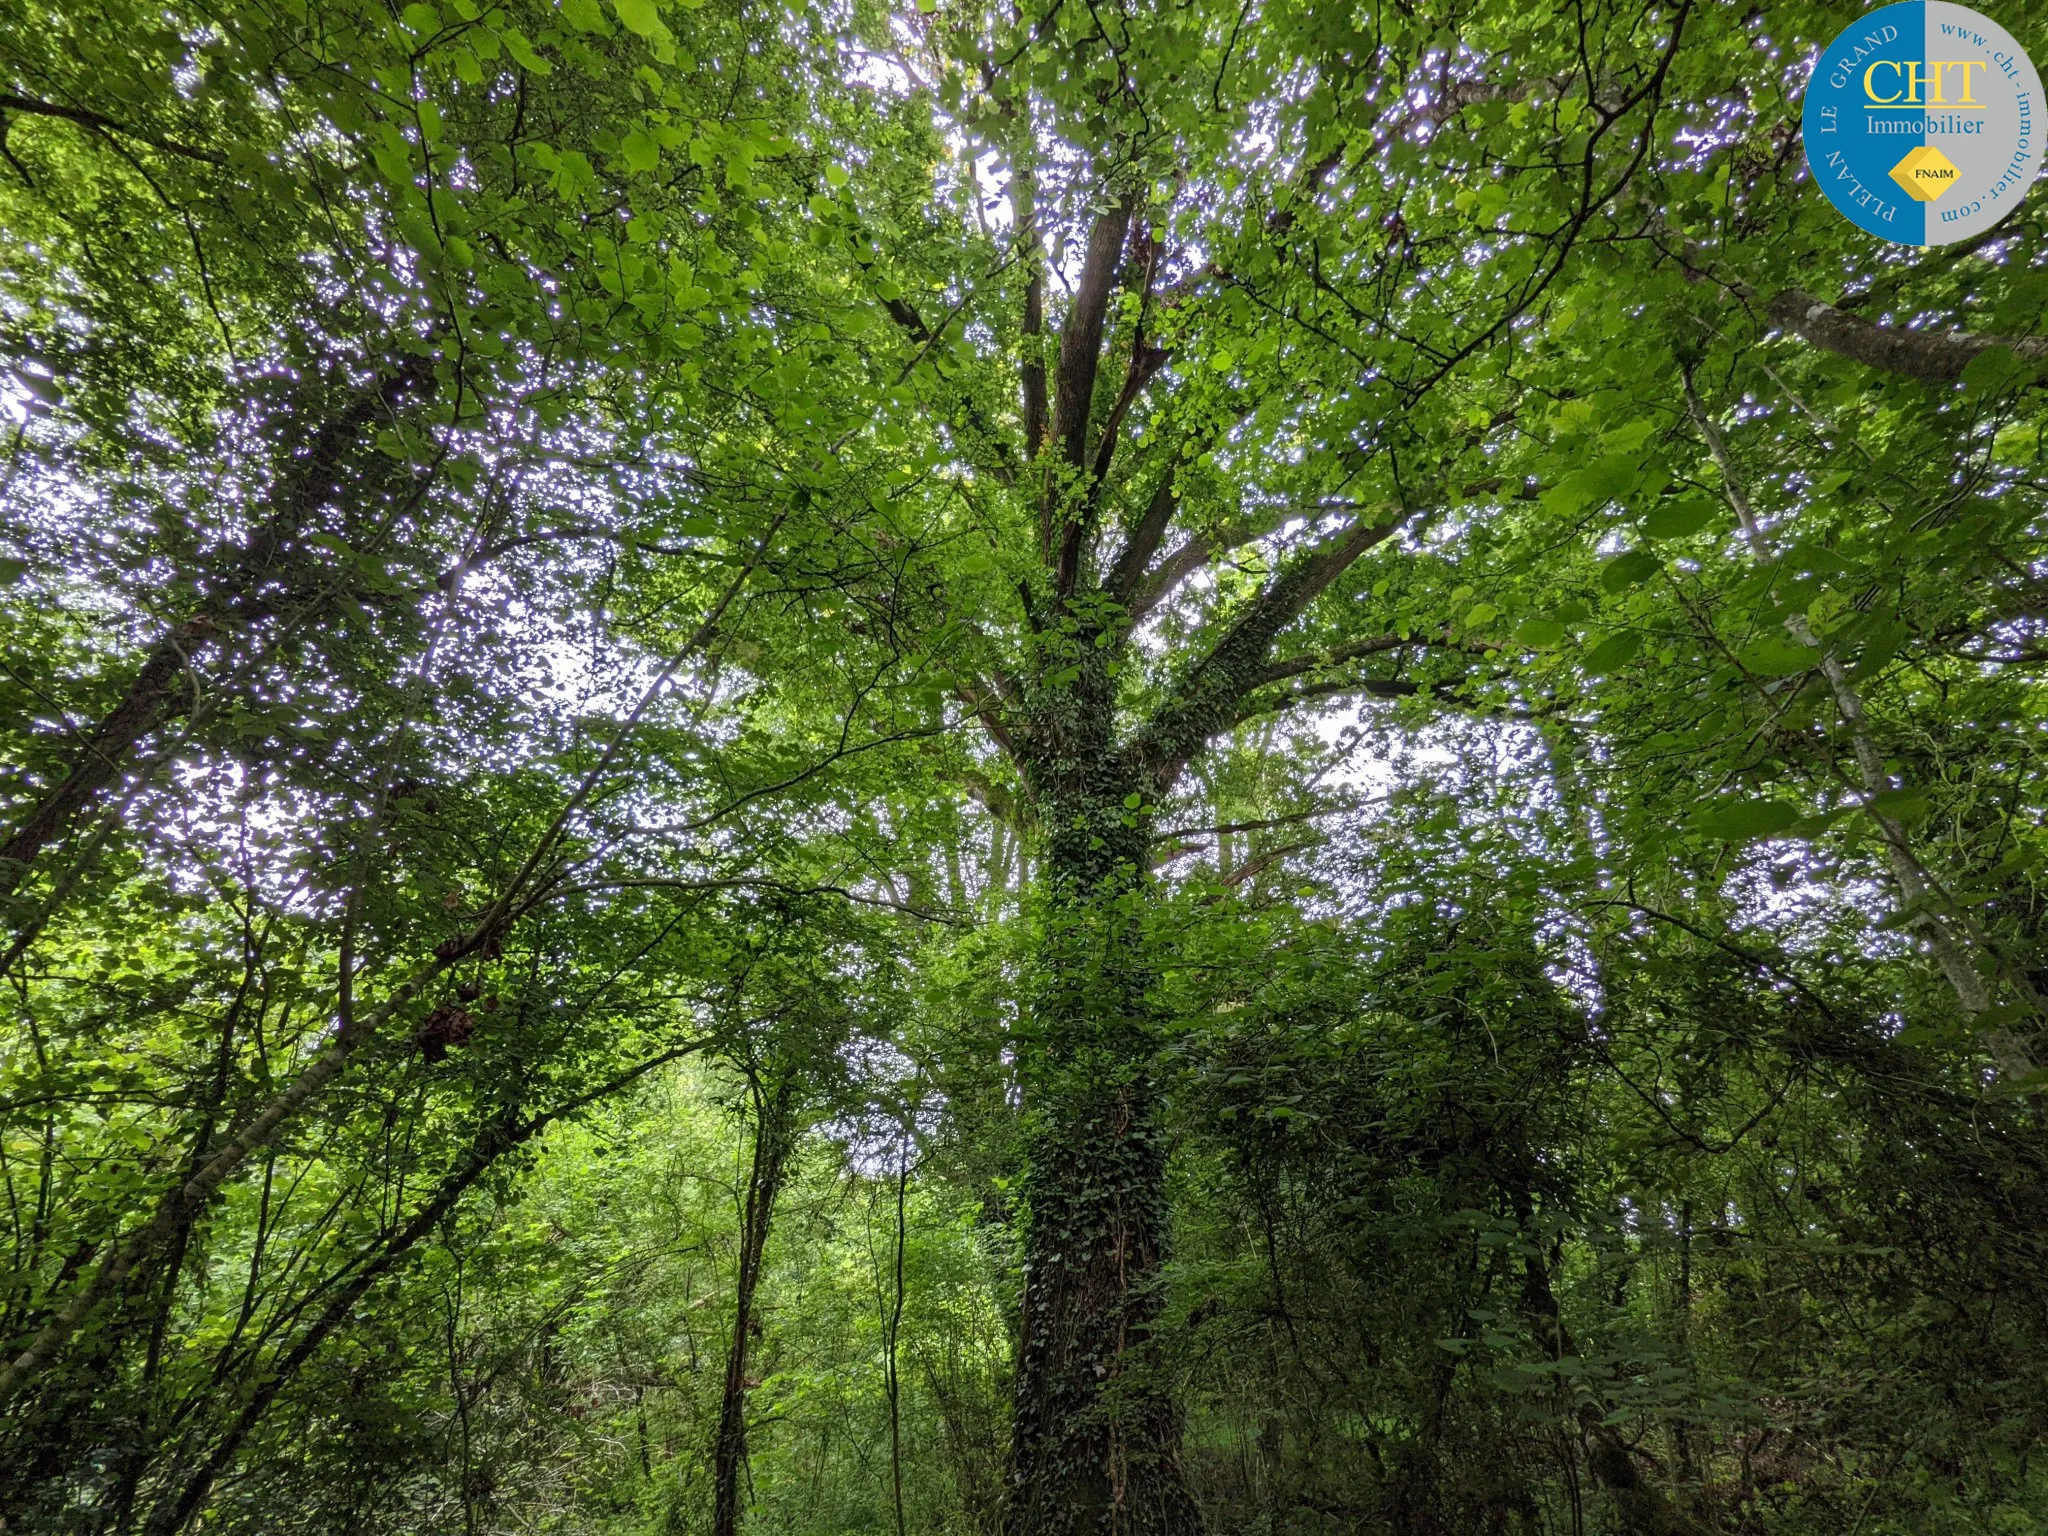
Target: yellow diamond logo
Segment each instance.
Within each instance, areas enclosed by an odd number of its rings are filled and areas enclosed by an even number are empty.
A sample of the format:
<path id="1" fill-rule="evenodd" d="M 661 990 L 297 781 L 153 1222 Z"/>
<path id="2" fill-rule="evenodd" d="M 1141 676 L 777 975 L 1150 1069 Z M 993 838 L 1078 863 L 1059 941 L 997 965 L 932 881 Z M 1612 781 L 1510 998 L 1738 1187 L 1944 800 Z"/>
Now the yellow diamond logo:
<path id="1" fill-rule="evenodd" d="M 1959 174 L 1953 163 L 1934 146 L 1925 145 L 1911 150 L 1892 168 L 1890 175 L 1911 197 L 1923 202 L 1931 202 L 1940 198 L 1955 185 Z"/>

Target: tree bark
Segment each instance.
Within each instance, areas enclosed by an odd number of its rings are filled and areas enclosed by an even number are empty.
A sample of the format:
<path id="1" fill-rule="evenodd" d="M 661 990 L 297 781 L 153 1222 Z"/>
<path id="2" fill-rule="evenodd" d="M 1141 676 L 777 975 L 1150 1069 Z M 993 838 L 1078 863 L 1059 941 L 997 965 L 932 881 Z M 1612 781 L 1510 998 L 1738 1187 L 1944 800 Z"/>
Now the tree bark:
<path id="1" fill-rule="evenodd" d="M 2037 362 L 2048 357 L 2048 339 L 2033 337 L 2014 338 L 1937 329 L 1912 330 L 1870 323 L 1793 287 L 1770 297 L 1765 307 L 1770 318 L 1814 346 L 1871 368 L 1934 382 L 1958 381 L 1972 360 L 1995 348 L 2007 348 L 2024 361 Z"/>
<path id="2" fill-rule="evenodd" d="M 1150 1069 L 1156 1034 L 1148 1000 L 1152 980 L 1140 924 L 1152 849 L 1148 813 L 1127 803 L 1141 782 L 1135 767 L 1100 740 L 1078 755 L 1040 764 L 1039 800 L 1044 837 L 1035 995 L 1018 1055 L 1028 1127 L 1026 1266 L 1015 1390 L 1008 1536 L 1194 1536 L 1202 1522 L 1180 1467 L 1182 1420 L 1153 1341 L 1169 1234 L 1163 1147 Z"/>
<path id="3" fill-rule="evenodd" d="M 746 1415 L 750 1337 L 756 1328 L 755 1303 L 775 1204 L 782 1182 L 791 1145 L 793 1092 L 786 1082 L 756 1093 L 756 1130 L 743 1213 L 734 1320 L 713 1454 L 714 1494 L 713 1536 L 737 1536 L 741 1514 L 740 1479 L 746 1456 Z"/>

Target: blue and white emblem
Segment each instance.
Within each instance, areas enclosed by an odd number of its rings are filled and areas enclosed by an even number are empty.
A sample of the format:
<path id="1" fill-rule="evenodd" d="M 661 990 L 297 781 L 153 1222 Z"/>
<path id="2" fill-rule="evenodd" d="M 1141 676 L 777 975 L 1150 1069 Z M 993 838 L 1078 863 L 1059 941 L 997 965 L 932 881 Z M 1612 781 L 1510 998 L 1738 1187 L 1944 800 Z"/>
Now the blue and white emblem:
<path id="1" fill-rule="evenodd" d="M 2039 77 L 2025 51 L 2004 29 L 1972 9 L 1942 0 L 1909 0 L 1873 11 L 1840 34 L 1819 57 L 1805 98 L 1803 132 L 1810 171 L 1830 202 L 1860 228 L 1887 240 L 1910 245 L 1952 244 L 1993 226 L 2013 211 L 2038 177 L 2047 122 Z"/>

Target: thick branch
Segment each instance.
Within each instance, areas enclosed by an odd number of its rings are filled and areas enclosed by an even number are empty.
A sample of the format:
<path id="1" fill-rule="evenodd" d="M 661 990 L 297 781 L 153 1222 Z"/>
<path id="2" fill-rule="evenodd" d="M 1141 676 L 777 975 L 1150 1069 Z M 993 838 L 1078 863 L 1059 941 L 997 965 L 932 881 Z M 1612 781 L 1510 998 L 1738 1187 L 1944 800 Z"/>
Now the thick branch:
<path id="1" fill-rule="evenodd" d="M 1124 420 L 1151 380 L 1162 370 L 1171 355 L 1168 349 L 1149 344 L 1145 325 L 1161 248 L 1143 219 L 1136 220 L 1131 229 L 1132 254 L 1125 286 L 1138 292 L 1141 300 L 1132 333 L 1125 380 L 1100 432 L 1092 472 L 1089 496 L 1098 498 L 1114 459 Z"/>
<path id="2" fill-rule="evenodd" d="M 68 773 L 0 845 L 0 897 L 18 889 L 41 850 L 68 830 L 76 816 L 128 767 L 134 747 L 141 738 L 176 713 L 186 694 L 181 685 L 194 652 L 206 643 L 212 627 L 208 620 L 195 620 L 177 627 L 154 647 L 119 702 L 80 744 Z"/>
<path id="3" fill-rule="evenodd" d="M 1360 522 L 1293 559 L 1245 609 L 1172 696 L 1138 733 L 1130 748 L 1141 771 L 1161 788 L 1171 784 L 1190 757 L 1235 721 L 1240 700 L 1259 684 L 1273 640 L 1358 559 L 1399 530 L 1412 514 L 1402 513 L 1383 523 Z"/>
<path id="4" fill-rule="evenodd" d="M 1080 469 L 1087 461 L 1087 440 L 1093 390 L 1099 368 L 1106 317 L 1132 213 L 1130 202 L 1124 199 L 1100 215 L 1091 229 L 1081 273 L 1060 342 L 1053 436 L 1071 467 Z"/>
<path id="5" fill-rule="evenodd" d="M 324 498 L 335 495 L 347 476 L 347 457 L 378 418 L 394 417 L 408 396 L 432 391 L 432 377 L 419 362 L 407 362 L 371 392 L 357 393 L 344 410 L 322 422 L 304 455 L 291 460 L 274 497 L 271 514 L 246 538 L 216 596 L 214 613 L 203 612 L 172 628 L 151 650 L 116 706 L 77 744 L 59 782 L 0 844 L 0 897 L 18 889 L 42 850 L 62 837 L 109 785 L 128 770 L 136 743 L 176 713 L 186 700 L 193 663 L 204 648 L 253 624 L 263 611 L 262 587 L 292 537 Z M 414 483 L 414 496 L 424 492 L 424 482 Z"/>
<path id="6" fill-rule="evenodd" d="M 1177 505 L 1172 466 L 1169 465 L 1139 521 L 1132 529 L 1124 547 L 1115 560 L 1105 580 L 1105 592 L 1119 603 L 1128 603 L 1144 572 L 1163 539 Z"/>
<path id="7" fill-rule="evenodd" d="M 1044 448 L 1049 430 L 1048 382 L 1042 347 L 1044 327 L 1044 259 L 1037 220 L 1035 167 L 1024 160 L 1017 165 L 1013 181 L 1018 247 L 1027 266 L 1022 333 L 1025 356 L 1020 373 L 1027 464 Z"/>
<path id="8" fill-rule="evenodd" d="M 954 690 L 956 698 L 973 711 L 991 739 L 1014 762 L 1022 762 L 1016 740 L 1002 717 L 999 706 L 993 692 L 982 679 L 976 678 L 971 687 L 959 687 Z"/>
<path id="9" fill-rule="evenodd" d="M 1999 337 L 1948 330 L 1904 330 L 1863 320 L 1798 289 L 1788 289 L 1771 298 L 1765 306 L 1770 318 L 1814 346 L 1871 368 L 1935 382 L 1952 382 L 1959 379 L 1970 362 L 1987 351 L 2004 347 L 2029 362 L 2048 359 L 2048 339 Z"/>
<path id="10" fill-rule="evenodd" d="M 1253 541 L 1267 527 L 1243 523 L 1217 533 L 1192 535 L 1162 558 L 1156 568 L 1140 577 L 1125 604 L 1128 622 L 1135 625 L 1190 577 L 1222 556 Z"/>
<path id="11" fill-rule="evenodd" d="M 1171 355 L 1168 349 L 1146 345 L 1141 342 L 1134 347 L 1123 386 L 1102 427 L 1093 469 L 1091 490 L 1098 491 L 1112 464 L 1124 419 L 1146 387 L 1163 368 Z"/>

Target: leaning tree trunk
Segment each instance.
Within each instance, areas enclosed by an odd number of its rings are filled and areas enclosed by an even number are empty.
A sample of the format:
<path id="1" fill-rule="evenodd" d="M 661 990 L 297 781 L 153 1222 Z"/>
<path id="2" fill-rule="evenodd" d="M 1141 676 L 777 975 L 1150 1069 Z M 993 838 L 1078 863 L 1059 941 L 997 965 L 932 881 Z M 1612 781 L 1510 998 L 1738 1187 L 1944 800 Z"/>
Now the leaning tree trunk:
<path id="1" fill-rule="evenodd" d="M 1014 1405 L 1009 1536 L 1193 1536 L 1201 1522 L 1180 1467 L 1181 1419 L 1151 1338 L 1168 1238 L 1165 1161 L 1150 1070 L 1156 1034 L 1148 1000 L 1152 977 L 1141 933 L 1150 840 L 1145 814 L 1126 803 L 1139 784 L 1107 750 L 1040 783 L 1038 802 L 1044 835 L 1035 993 L 1019 1055 L 1028 1129 L 1026 1268 Z"/>
<path id="2" fill-rule="evenodd" d="M 1576 1404 L 1576 1414 L 1586 1445 L 1589 1468 L 1613 1503 L 1622 1536 L 1712 1536 L 1707 1527 L 1678 1507 L 1664 1491 L 1642 1474 L 1619 1431 L 1608 1422 L 1597 1401 L 1583 1395 Z M 1533 1246 L 1524 1256 L 1523 1305 L 1554 1362 L 1578 1355 L 1577 1346 L 1563 1321 L 1562 1310 L 1550 1284 L 1549 1270 Z M 1526 1205 L 1522 1215 L 1526 1229 L 1529 1218 Z"/>
<path id="3" fill-rule="evenodd" d="M 733 1329 L 713 1450 L 714 1498 L 713 1536 L 737 1536 L 741 1511 L 740 1480 L 746 1454 L 746 1413 L 750 1338 L 756 1327 L 754 1306 L 774 1209 L 790 1148 L 791 1091 L 785 1083 L 757 1096 L 756 1132 L 743 1212 Z"/>

